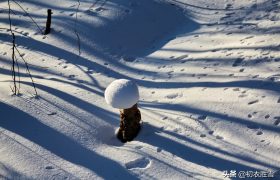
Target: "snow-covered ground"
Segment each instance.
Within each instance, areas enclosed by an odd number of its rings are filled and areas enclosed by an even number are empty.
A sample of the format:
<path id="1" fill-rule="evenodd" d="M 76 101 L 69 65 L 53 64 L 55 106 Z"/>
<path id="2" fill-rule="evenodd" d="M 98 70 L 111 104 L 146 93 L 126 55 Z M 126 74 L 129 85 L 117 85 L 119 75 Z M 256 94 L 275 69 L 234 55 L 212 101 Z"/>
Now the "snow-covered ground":
<path id="1" fill-rule="evenodd" d="M 16 43 L 23 57 L 27 60 L 39 94 L 39 98 L 34 98 L 32 85 L 24 66 L 18 55 L 21 79 L 21 96 L 11 96 L 11 38 L 9 28 L 7 1 L 1 0 L 0 5 L 0 169 L 0 179 L 166 179 L 230 179 L 224 176 L 225 171 L 276 171 L 274 179 L 279 178 L 280 158 L 280 0 L 274 0 L 92 0 L 81 0 L 77 13 L 78 0 L 20 0 L 16 1 L 33 17 L 41 29 L 45 27 L 47 9 L 51 8 L 53 12 L 52 23 L 52 31 L 48 36 L 41 35 L 37 27 L 15 2 L 11 0 L 13 30 L 16 36 Z M 138 83 L 140 95 L 139 106 L 141 111 L 143 124 L 140 133 L 134 141 L 123 144 L 116 139 L 115 132 L 119 125 L 119 110 L 108 106 L 104 99 L 105 88 L 113 81 L 120 78 L 130 79 Z M 81 55 L 78 48 L 77 33 L 80 39 Z"/>

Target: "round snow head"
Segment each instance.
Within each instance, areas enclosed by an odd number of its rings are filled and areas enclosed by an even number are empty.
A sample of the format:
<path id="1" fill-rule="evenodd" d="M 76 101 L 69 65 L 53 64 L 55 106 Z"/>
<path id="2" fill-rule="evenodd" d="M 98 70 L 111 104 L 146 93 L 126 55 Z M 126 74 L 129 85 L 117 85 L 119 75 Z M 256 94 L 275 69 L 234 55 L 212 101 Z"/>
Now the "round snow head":
<path id="1" fill-rule="evenodd" d="M 135 104 L 136 104 L 139 99 L 139 93 L 137 85 L 132 81 L 125 79 L 119 79 L 114 81 L 106 88 L 105 93 L 105 97 L 106 103 L 110 105 L 115 108 L 124 109 L 130 108 L 131 107 Z"/>

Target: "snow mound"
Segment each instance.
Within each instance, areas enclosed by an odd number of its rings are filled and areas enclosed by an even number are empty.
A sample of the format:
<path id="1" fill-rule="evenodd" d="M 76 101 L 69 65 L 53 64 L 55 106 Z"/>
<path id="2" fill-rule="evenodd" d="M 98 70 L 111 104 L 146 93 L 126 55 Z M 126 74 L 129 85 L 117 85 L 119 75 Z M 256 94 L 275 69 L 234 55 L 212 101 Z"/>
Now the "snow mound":
<path id="1" fill-rule="evenodd" d="M 106 103 L 110 105 L 115 108 L 124 109 L 130 108 L 131 107 L 135 104 L 136 104 L 139 99 L 139 93 L 137 85 L 132 81 L 125 79 L 119 79 L 114 81 L 106 88 L 105 93 L 105 97 Z"/>

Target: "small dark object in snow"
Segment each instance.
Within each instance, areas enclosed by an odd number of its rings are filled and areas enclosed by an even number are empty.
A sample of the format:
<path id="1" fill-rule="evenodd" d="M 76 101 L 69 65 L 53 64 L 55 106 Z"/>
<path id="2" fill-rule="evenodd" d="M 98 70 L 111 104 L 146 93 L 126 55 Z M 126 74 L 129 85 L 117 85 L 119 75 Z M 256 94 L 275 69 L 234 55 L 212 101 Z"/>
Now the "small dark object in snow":
<path id="1" fill-rule="evenodd" d="M 46 166 L 45 169 L 52 170 L 50 169 L 54 169 L 54 167 L 50 166 Z"/>
<path id="2" fill-rule="evenodd" d="M 259 102 L 259 100 L 256 100 L 249 102 L 248 105 L 251 105 Z"/>
<path id="3" fill-rule="evenodd" d="M 201 134 L 200 137 L 203 138 L 207 136 L 205 134 Z"/>
<path id="4" fill-rule="evenodd" d="M 280 123 L 280 117 L 278 116 L 277 116 L 273 118 L 277 120 L 274 122 L 275 127 L 276 125 L 277 127 Z"/>
<path id="5" fill-rule="evenodd" d="M 268 119 L 270 116 L 268 113 L 265 117 L 265 119 Z"/>
<path id="6" fill-rule="evenodd" d="M 136 58 L 131 56 L 123 56 L 122 58 L 124 61 L 131 62 L 135 61 Z"/>
<path id="7" fill-rule="evenodd" d="M 234 62 L 232 66 L 234 67 L 238 66 L 242 63 L 243 59 L 244 58 L 237 58 Z"/>
<path id="8" fill-rule="evenodd" d="M 47 114 L 51 116 L 52 115 L 56 115 L 58 113 L 54 112 L 51 112 Z"/>
<path id="9" fill-rule="evenodd" d="M 221 139 L 219 140 L 225 139 L 221 136 L 217 135 L 216 138 L 217 139 Z"/>

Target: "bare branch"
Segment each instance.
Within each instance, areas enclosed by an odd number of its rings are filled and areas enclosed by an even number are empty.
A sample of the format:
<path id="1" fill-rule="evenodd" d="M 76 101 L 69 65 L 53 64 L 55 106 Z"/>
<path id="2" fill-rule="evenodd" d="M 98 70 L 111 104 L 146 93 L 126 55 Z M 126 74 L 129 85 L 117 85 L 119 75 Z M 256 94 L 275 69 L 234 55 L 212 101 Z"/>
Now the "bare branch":
<path id="1" fill-rule="evenodd" d="M 40 27 L 35 21 L 32 17 L 19 3 L 14 0 L 12 0 L 16 5 L 20 7 L 21 10 L 22 8 L 22 10 L 32 21 L 37 27 L 41 33 L 42 34 L 44 34 L 42 29 Z"/>
<path id="2" fill-rule="evenodd" d="M 35 93 L 36 97 L 38 95 L 34 81 L 29 69 L 29 66 L 25 59 L 24 60 L 23 56 L 21 56 L 20 52 L 16 46 L 15 48 L 16 50 L 25 64 L 26 68 L 26 70 L 32 82 L 32 83 Z"/>
<path id="3" fill-rule="evenodd" d="M 13 32 L 12 28 L 11 13 L 12 12 L 10 4 L 10 0 L 8 0 L 8 5 L 9 9 L 8 13 L 9 23 L 9 31 L 11 32 L 12 38 L 12 67 L 11 67 L 13 83 L 13 87 L 11 87 L 11 89 L 14 94 L 15 95 L 19 94 L 20 86 L 20 76 L 18 60 L 17 60 L 15 52 L 17 52 L 25 64 L 27 72 L 28 73 L 33 85 L 33 87 L 35 91 L 36 97 L 38 94 L 35 85 L 34 81 L 30 72 L 28 64 L 21 54 L 16 46 L 15 41 L 15 35 Z M 16 78 L 18 75 L 18 81 L 16 79 Z M 16 66 L 17 68 L 17 74 L 16 73 Z M 18 87 L 17 85 L 17 81 L 18 83 Z"/>
<path id="4" fill-rule="evenodd" d="M 12 64 L 11 68 L 13 83 L 13 87 L 10 88 L 15 96 L 18 92 L 18 90 L 16 82 L 16 78 L 15 65 L 16 65 L 15 58 L 15 36 L 12 29 L 11 12 L 10 0 L 8 0 L 8 6 L 9 10 L 8 13 L 9 25 L 9 29 L 12 36 L 12 46 L 13 44 L 12 51 Z"/>
<path id="5" fill-rule="evenodd" d="M 78 5 L 76 11 L 75 23 L 75 27 L 74 31 L 76 35 L 77 39 L 78 49 L 78 56 L 82 55 L 81 54 L 81 49 L 80 38 L 77 28 L 78 17 L 78 13 L 80 5 L 80 0 L 78 0 Z"/>

